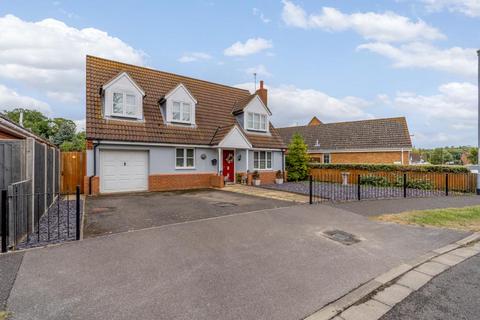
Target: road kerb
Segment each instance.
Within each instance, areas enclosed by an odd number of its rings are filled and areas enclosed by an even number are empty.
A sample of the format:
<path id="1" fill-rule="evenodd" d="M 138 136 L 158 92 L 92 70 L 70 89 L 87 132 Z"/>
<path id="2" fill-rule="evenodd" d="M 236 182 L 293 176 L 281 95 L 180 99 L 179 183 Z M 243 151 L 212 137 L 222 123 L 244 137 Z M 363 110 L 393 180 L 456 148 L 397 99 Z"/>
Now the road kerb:
<path id="1" fill-rule="evenodd" d="M 396 267 L 355 289 L 337 300 L 332 302 L 311 315 L 303 319 L 306 320 L 326 320 L 343 319 L 347 320 L 352 319 L 352 315 L 356 315 L 356 320 L 365 319 L 371 320 L 378 319 L 397 303 L 402 302 L 400 289 L 391 289 L 390 293 L 388 289 L 393 286 L 401 286 L 405 287 L 404 294 L 408 290 L 414 292 L 430 281 L 435 276 L 462 262 L 466 259 L 476 254 L 480 254 L 480 231 L 450 245 L 442 247 L 427 253 L 413 260 L 409 263 L 405 263 Z M 400 300 L 393 304 L 394 300 Z M 383 313 L 379 312 L 384 309 Z"/>

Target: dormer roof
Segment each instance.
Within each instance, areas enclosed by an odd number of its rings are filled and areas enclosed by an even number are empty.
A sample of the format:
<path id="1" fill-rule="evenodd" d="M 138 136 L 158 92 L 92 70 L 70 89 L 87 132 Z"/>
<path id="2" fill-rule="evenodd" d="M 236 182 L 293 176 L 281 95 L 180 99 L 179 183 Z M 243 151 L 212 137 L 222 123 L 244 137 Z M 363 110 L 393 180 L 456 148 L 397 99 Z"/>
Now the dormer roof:
<path id="1" fill-rule="evenodd" d="M 117 82 L 122 78 L 126 78 L 131 84 L 134 87 L 143 95 L 141 96 L 145 96 L 145 92 L 144 91 L 135 81 L 127 72 L 123 71 L 118 74 L 102 86 L 102 89 L 105 90 Z"/>

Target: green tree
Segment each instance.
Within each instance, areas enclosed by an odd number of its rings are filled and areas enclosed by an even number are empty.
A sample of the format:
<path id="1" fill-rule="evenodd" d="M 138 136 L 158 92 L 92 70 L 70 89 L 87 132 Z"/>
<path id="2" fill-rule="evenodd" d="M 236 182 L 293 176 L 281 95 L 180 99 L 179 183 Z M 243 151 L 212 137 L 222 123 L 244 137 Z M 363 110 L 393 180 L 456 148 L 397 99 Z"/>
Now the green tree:
<path id="1" fill-rule="evenodd" d="M 472 148 L 470 148 L 468 156 L 467 156 L 469 161 L 473 164 L 477 164 L 478 162 L 478 148 L 474 147 Z"/>
<path id="2" fill-rule="evenodd" d="M 448 162 L 452 162 L 453 161 L 453 157 L 451 153 L 443 148 L 435 148 L 431 153 L 429 158 L 429 162 L 432 164 L 439 165 L 444 164 Z"/>
<path id="3" fill-rule="evenodd" d="M 303 139 L 302 136 L 296 133 L 294 134 L 288 147 L 288 152 L 286 158 L 286 167 L 288 174 L 288 179 L 293 181 L 297 181 L 306 179 L 308 174 L 308 165 L 309 157 L 307 153 L 308 148 Z"/>
<path id="4" fill-rule="evenodd" d="M 76 126 L 74 122 L 70 120 L 59 118 L 52 120 L 55 124 L 54 132 L 55 131 L 56 131 L 53 135 L 51 140 L 54 144 L 58 146 L 62 145 L 65 141 L 72 141 L 76 135 Z"/>
<path id="5" fill-rule="evenodd" d="M 72 151 L 84 151 L 86 148 L 86 136 L 85 132 L 81 132 L 77 134 L 69 141 L 64 141 L 60 146 L 60 150 L 65 152 Z"/>
<path id="6" fill-rule="evenodd" d="M 19 124 L 20 120 L 20 115 L 23 111 L 23 127 L 30 129 L 34 133 L 48 140 L 51 137 L 53 128 L 54 126 L 51 120 L 39 111 L 35 110 L 31 110 L 20 108 L 16 108 L 10 111 L 4 111 L 4 114 L 11 120 Z"/>

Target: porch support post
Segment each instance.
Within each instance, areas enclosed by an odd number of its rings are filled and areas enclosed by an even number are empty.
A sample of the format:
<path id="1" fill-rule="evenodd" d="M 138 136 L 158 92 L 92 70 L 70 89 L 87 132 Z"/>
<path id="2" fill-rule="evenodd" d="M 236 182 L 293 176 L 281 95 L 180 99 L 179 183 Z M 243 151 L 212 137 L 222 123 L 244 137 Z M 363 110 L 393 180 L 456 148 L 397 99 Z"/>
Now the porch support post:
<path id="1" fill-rule="evenodd" d="M 222 168 L 222 164 L 223 160 L 222 155 L 222 149 L 220 148 L 218 148 L 218 159 L 217 164 L 218 164 L 217 168 L 218 175 L 220 175 Z"/>
<path id="2" fill-rule="evenodd" d="M 248 165 L 249 167 L 249 149 L 246 149 L 246 158 L 245 156 L 246 162 L 246 171 L 247 173 L 249 169 Z"/>

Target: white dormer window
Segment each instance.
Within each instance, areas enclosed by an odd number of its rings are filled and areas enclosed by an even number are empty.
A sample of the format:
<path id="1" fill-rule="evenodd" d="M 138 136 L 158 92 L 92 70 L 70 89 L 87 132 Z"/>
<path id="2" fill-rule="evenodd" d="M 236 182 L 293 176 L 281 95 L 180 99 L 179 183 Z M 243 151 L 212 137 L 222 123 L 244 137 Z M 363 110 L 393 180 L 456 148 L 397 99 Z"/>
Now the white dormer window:
<path id="1" fill-rule="evenodd" d="M 192 108 L 190 103 L 175 101 L 173 101 L 172 114 L 172 121 L 175 122 L 187 123 L 191 123 L 191 115 L 192 111 L 191 108 Z"/>
<path id="2" fill-rule="evenodd" d="M 123 92 L 113 92 L 112 115 L 116 116 L 129 117 L 136 117 L 138 113 L 139 115 L 138 106 L 136 102 L 136 97 L 134 94 L 130 94 Z"/>
<path id="3" fill-rule="evenodd" d="M 126 72 L 123 72 L 103 86 L 104 98 L 104 111 L 105 117 L 112 118 L 128 118 L 128 120 L 141 120 L 143 117 L 143 112 L 142 108 L 144 92 Z"/>
<path id="4" fill-rule="evenodd" d="M 165 116 L 165 122 L 167 123 L 183 125 L 195 125 L 195 110 L 197 102 L 196 100 L 187 88 L 183 84 L 179 84 L 169 92 L 165 95 L 164 100 L 165 102 L 161 105 L 162 111 Z"/>
<path id="5" fill-rule="evenodd" d="M 267 129 L 267 116 L 264 114 L 256 113 L 252 112 L 248 112 L 247 115 L 247 130 L 264 131 L 268 130 Z"/>

